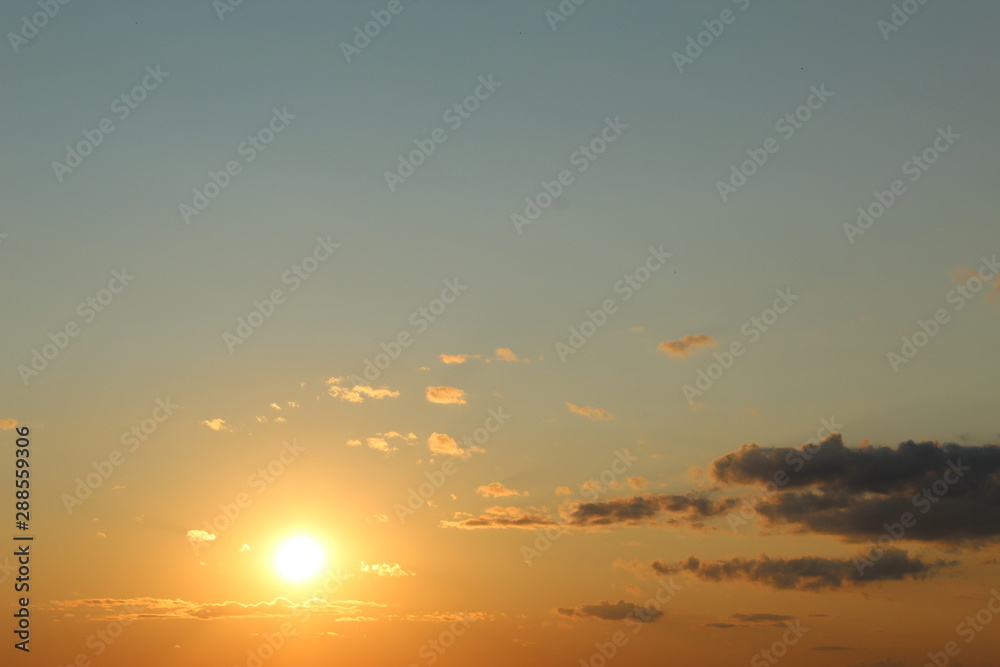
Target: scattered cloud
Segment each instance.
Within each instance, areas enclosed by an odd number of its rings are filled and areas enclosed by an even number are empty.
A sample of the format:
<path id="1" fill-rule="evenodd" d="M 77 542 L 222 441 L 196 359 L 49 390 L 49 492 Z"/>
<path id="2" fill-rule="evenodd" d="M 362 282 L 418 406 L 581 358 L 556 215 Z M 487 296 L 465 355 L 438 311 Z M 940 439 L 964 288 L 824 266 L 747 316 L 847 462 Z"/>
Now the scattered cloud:
<path id="1" fill-rule="evenodd" d="M 452 527 L 464 529 L 506 528 L 533 529 L 540 527 L 557 525 L 557 522 L 548 516 L 515 507 L 505 507 L 497 506 L 487 509 L 485 514 L 480 516 L 467 518 L 463 517 L 456 521 L 442 521 L 441 526 L 446 527 Z"/>
<path id="2" fill-rule="evenodd" d="M 659 343 L 658 349 L 665 352 L 671 357 L 682 358 L 693 355 L 700 348 L 716 346 L 718 342 L 712 336 L 705 334 L 697 334 L 693 335 L 685 335 L 683 338 L 675 340 L 664 340 Z"/>
<path id="3" fill-rule="evenodd" d="M 206 531 L 195 529 L 187 531 L 187 539 L 193 543 L 201 543 L 214 541 L 216 539 L 216 535 Z"/>
<path id="4" fill-rule="evenodd" d="M 569 487 L 565 486 L 556 487 L 555 492 L 558 495 L 572 495 L 572 491 Z"/>
<path id="5" fill-rule="evenodd" d="M 13 419 L 0 419 L 0 430 L 8 430 L 16 428 L 18 424 L 17 420 Z"/>
<path id="6" fill-rule="evenodd" d="M 428 386 L 426 389 L 426 398 L 430 403 L 445 404 L 455 404 L 462 405 L 466 404 L 465 393 L 463 390 L 454 387 L 444 386 Z"/>
<path id="7" fill-rule="evenodd" d="M 414 576 L 414 573 L 404 569 L 397 563 L 378 563 L 368 564 L 361 560 L 360 567 L 361 572 L 367 574 L 373 574 L 382 577 L 395 577 Z"/>
<path id="8" fill-rule="evenodd" d="M 702 520 L 720 515 L 732 509 L 737 501 L 731 498 L 715 500 L 694 493 L 685 495 L 668 494 L 637 496 L 599 501 L 578 503 L 567 512 L 569 524 L 579 527 L 609 526 L 618 524 L 637 525 L 648 523 L 663 513 L 680 514 L 682 520 L 692 527 L 701 527 Z M 677 518 L 666 521 L 667 525 L 677 523 Z"/>
<path id="9" fill-rule="evenodd" d="M 215 418 L 217 419 L 205 420 L 200 421 L 199 423 L 204 425 L 215 431 L 233 431 L 231 425 L 221 418 Z"/>
<path id="10" fill-rule="evenodd" d="M 566 405 L 569 411 L 585 417 L 593 421 L 611 421 L 617 419 L 614 414 L 602 408 L 595 408 L 588 405 L 584 406 L 579 406 L 575 404 L 567 402 Z"/>
<path id="11" fill-rule="evenodd" d="M 507 488 L 505 485 L 499 482 L 494 482 L 487 485 L 481 486 L 476 489 L 477 493 L 485 497 L 492 497 L 492 498 L 508 496 L 524 496 L 529 495 L 528 492 L 521 492 Z"/>
<path id="12" fill-rule="evenodd" d="M 454 438 L 445 434 L 434 432 L 428 439 L 427 444 L 430 451 L 436 454 L 446 455 L 464 459 L 469 457 L 474 453 L 485 453 L 485 449 L 475 446 L 470 446 L 464 449 L 458 445 Z"/>
<path id="13" fill-rule="evenodd" d="M 482 355 L 474 354 L 460 354 L 454 355 L 446 354 L 442 354 L 438 356 L 444 364 L 461 364 L 466 362 L 467 360 L 472 359 L 480 358 Z"/>
<path id="14" fill-rule="evenodd" d="M 883 553 L 880 559 L 862 569 L 858 567 L 853 559 L 840 559 L 812 556 L 793 558 L 772 558 L 765 555 L 755 558 L 736 558 L 714 561 L 705 561 L 692 556 L 685 560 L 669 563 L 654 561 L 651 565 L 654 572 L 659 576 L 686 573 L 700 580 L 714 582 L 743 581 L 755 583 L 774 589 L 812 591 L 838 589 L 846 585 L 860 586 L 878 581 L 910 579 L 922 580 L 941 568 L 955 565 L 957 563 L 940 561 L 929 563 L 910 555 L 904 550 L 890 548 Z"/>
<path id="15" fill-rule="evenodd" d="M 394 398 L 399 396 L 400 392 L 385 388 L 377 388 L 367 385 L 354 385 L 350 388 L 340 386 L 340 382 L 348 378 L 334 377 L 330 377 L 327 381 L 329 395 L 344 401 L 352 403 L 362 403 L 367 398 L 378 400 L 385 398 Z"/>
<path id="16" fill-rule="evenodd" d="M 645 607 L 621 600 L 616 603 L 611 603 L 607 601 L 602 601 L 596 604 L 585 604 L 570 608 L 557 608 L 557 613 L 564 616 L 583 618 L 590 618 L 608 621 L 622 621 L 626 619 L 633 619 L 639 622 L 654 622 L 664 615 L 659 609 Z"/>
<path id="17" fill-rule="evenodd" d="M 505 362 L 523 362 L 527 363 L 529 360 L 520 357 L 509 348 L 497 348 L 494 353 L 495 355 L 493 360 Z"/>

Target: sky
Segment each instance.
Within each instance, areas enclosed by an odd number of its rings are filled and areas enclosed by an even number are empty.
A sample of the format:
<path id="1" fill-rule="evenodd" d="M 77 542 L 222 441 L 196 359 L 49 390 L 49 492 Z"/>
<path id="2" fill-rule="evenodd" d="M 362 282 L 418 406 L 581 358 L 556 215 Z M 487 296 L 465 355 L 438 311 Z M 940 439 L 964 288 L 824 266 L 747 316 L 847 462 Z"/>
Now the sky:
<path id="1" fill-rule="evenodd" d="M 1 7 L 3 214 L 0 223 L 0 424 L 9 533 L 0 554 L 5 665 L 585 665 L 994 666 L 1000 606 L 1000 451 L 995 394 L 1000 283 L 996 213 L 997 4 L 988 1 L 764 2 L 760 0 L 434 2 L 430 0 L 153 2 L 14 0 Z"/>

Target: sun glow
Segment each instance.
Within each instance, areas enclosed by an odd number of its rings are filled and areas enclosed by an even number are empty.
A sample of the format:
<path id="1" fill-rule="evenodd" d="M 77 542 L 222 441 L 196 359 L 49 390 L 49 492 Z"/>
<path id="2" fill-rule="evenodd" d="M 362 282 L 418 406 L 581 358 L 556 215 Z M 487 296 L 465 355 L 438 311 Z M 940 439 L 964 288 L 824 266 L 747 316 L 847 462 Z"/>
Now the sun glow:
<path id="1" fill-rule="evenodd" d="M 293 581 L 300 581 L 308 578 L 318 573 L 323 565 L 325 556 L 323 547 L 315 540 L 309 537 L 299 536 L 285 541 L 278 550 L 275 560 L 275 566 L 278 572 L 283 578 Z"/>

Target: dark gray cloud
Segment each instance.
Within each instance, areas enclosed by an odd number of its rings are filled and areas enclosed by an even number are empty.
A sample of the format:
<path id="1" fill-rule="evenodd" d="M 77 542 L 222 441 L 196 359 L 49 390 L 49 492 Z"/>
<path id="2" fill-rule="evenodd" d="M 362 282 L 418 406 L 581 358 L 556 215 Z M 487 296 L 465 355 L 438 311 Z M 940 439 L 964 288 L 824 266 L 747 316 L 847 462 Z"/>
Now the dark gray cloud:
<path id="1" fill-rule="evenodd" d="M 556 608 L 558 613 L 565 616 L 588 618 L 594 618 L 607 621 L 620 621 L 630 618 L 640 622 L 654 622 L 663 616 L 663 612 L 657 609 L 645 607 L 620 600 L 616 603 L 611 603 L 607 601 L 602 601 L 597 604 L 585 604 L 572 608 Z"/>
<path id="2" fill-rule="evenodd" d="M 700 525 L 702 519 L 718 516 L 734 507 L 737 501 L 733 499 L 722 499 L 716 500 L 697 494 L 676 495 L 672 494 L 647 495 L 579 503 L 568 514 L 569 524 L 576 526 L 605 526 L 617 524 L 635 525 L 653 520 L 662 513 L 680 514 L 685 521 L 696 526 Z"/>
<path id="3" fill-rule="evenodd" d="M 906 441 L 896 447 L 870 446 L 851 449 L 844 445 L 839 434 L 833 434 L 821 443 L 796 448 L 747 445 L 712 462 L 712 477 L 723 485 L 768 484 L 772 492 L 756 502 L 756 512 L 771 524 L 791 524 L 811 532 L 837 535 L 859 541 L 888 534 L 894 539 L 952 543 L 997 539 L 1000 533 L 1000 445 L 972 446 Z M 910 526 L 898 526 L 907 515 Z"/>
<path id="4" fill-rule="evenodd" d="M 879 560 L 860 571 L 853 559 L 837 559 L 811 556 L 794 558 L 771 558 L 765 555 L 755 558 L 736 558 L 714 561 L 705 561 L 692 556 L 685 560 L 670 563 L 655 561 L 650 565 L 658 575 L 685 573 L 705 581 L 720 582 L 740 580 L 759 584 L 776 589 L 795 589 L 809 591 L 837 589 L 847 585 L 861 585 L 883 580 L 923 579 L 937 570 L 956 563 L 939 561 L 930 564 L 899 549 L 887 549 Z"/>

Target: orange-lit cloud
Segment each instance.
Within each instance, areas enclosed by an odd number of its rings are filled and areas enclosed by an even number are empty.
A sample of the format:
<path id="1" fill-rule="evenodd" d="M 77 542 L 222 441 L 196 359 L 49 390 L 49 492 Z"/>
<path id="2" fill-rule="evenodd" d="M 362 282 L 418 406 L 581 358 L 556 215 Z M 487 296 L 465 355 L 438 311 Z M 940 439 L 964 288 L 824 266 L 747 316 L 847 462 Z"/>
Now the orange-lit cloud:
<path id="1" fill-rule="evenodd" d="M 187 531 L 187 538 L 190 542 L 197 543 L 201 543 L 213 541 L 216 539 L 216 535 L 206 531 L 194 529 Z"/>
<path id="2" fill-rule="evenodd" d="M 477 493 L 485 497 L 495 497 L 530 495 L 526 492 L 521 492 L 507 488 L 505 485 L 499 482 L 494 482 L 487 485 L 481 486 L 476 489 Z"/>
<path id="3" fill-rule="evenodd" d="M 585 417 L 593 421 L 611 421 L 617 419 L 614 414 L 602 408 L 595 408 L 588 405 L 582 406 L 567 402 L 566 405 L 569 411 Z"/>
<path id="4" fill-rule="evenodd" d="M 386 453 L 397 452 L 399 448 L 390 443 L 390 440 L 398 440 L 411 445 L 416 439 L 416 435 L 411 432 L 405 435 L 395 431 L 390 431 L 383 433 L 378 433 L 373 436 L 365 438 L 365 442 L 369 448 Z M 361 445 L 362 441 L 358 439 L 351 439 L 346 441 L 347 445 L 356 447 Z"/>
<path id="5" fill-rule="evenodd" d="M 441 526 L 446 527 L 452 527 L 464 529 L 495 528 L 507 528 L 532 529 L 539 527 L 556 525 L 556 521 L 545 515 L 534 513 L 515 507 L 507 507 L 496 506 L 487 509 L 485 514 L 478 517 L 462 518 L 456 521 L 442 521 Z"/>
<path id="6" fill-rule="evenodd" d="M 394 398 L 399 396 L 399 391 L 394 391 L 387 388 L 377 388 L 367 385 L 355 385 L 350 388 L 339 386 L 340 382 L 346 378 L 332 377 L 327 380 L 329 395 L 351 403 L 361 403 L 367 398 L 378 400 L 385 398 Z"/>
<path id="7" fill-rule="evenodd" d="M 557 495 L 572 495 L 572 491 L 569 487 L 565 486 L 556 487 L 555 491 Z"/>
<path id="8" fill-rule="evenodd" d="M 467 458 L 474 453 L 485 453 L 485 449 L 475 446 L 469 446 L 466 450 L 459 446 L 455 439 L 445 434 L 434 432 L 428 439 L 427 444 L 430 451 L 436 454 L 451 456 L 459 458 Z"/>
<path id="9" fill-rule="evenodd" d="M 111 599 L 107 598 L 54 601 L 45 606 L 61 612 L 64 616 L 77 617 L 89 620 L 132 620 L 178 618 L 208 620 L 237 617 L 248 617 L 301 616 L 305 614 L 333 615 L 345 620 L 371 620 L 371 617 L 361 615 L 376 613 L 388 606 L 383 603 L 348 600 L 331 602 L 316 598 L 298 604 L 282 597 L 269 601 L 246 603 L 231 601 L 216 603 L 198 603 L 177 599 L 145 598 Z"/>
<path id="10" fill-rule="evenodd" d="M 682 338 L 677 340 L 665 340 L 660 342 L 658 346 L 659 350 L 666 352 L 669 356 L 681 358 L 689 356 L 695 353 L 699 348 L 715 346 L 717 342 L 713 337 L 706 334 L 697 334 L 693 335 L 686 335 Z"/>
<path id="11" fill-rule="evenodd" d="M 15 419 L 0 419 L 0 430 L 8 430 L 13 429 L 19 424 Z"/>
<path id="12" fill-rule="evenodd" d="M 506 362 L 519 362 L 523 361 L 526 362 L 529 360 L 521 358 L 509 348 L 496 348 L 495 353 L 494 360 Z"/>
<path id="13" fill-rule="evenodd" d="M 445 364 L 461 364 L 470 359 L 480 358 L 482 355 L 474 354 L 458 354 L 456 355 L 444 354 L 439 355 L 441 361 Z"/>
<path id="14" fill-rule="evenodd" d="M 215 418 L 217 419 L 203 420 L 199 423 L 204 425 L 215 431 L 232 431 L 231 425 L 221 418 Z"/>
<path id="15" fill-rule="evenodd" d="M 367 574 L 373 574 L 382 577 L 397 577 L 414 576 L 414 573 L 404 569 L 397 563 L 377 563 L 369 564 L 362 561 L 360 564 L 360 572 Z"/>
<path id="16" fill-rule="evenodd" d="M 430 402 L 440 404 L 455 404 L 462 405 L 466 404 L 465 393 L 463 390 L 454 387 L 444 386 L 428 386 L 426 389 L 426 399 Z"/>

